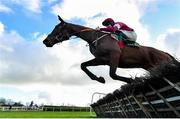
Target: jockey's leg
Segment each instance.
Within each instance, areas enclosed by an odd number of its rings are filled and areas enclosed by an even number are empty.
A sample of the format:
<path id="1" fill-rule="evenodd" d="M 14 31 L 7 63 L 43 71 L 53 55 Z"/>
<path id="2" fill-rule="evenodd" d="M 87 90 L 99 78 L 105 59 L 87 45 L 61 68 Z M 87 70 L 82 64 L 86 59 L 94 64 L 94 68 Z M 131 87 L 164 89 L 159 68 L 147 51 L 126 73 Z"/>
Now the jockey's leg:
<path id="1" fill-rule="evenodd" d="M 113 78 L 115 80 L 123 81 L 127 83 L 131 83 L 132 81 L 132 79 L 130 78 L 122 77 L 117 75 L 116 72 L 117 69 L 119 64 L 120 53 L 118 52 L 113 52 L 109 55 L 111 55 L 110 58 L 110 63 L 109 61 L 110 68 L 110 72 L 109 73 L 111 78 Z"/>
<path id="2" fill-rule="evenodd" d="M 137 38 L 137 33 L 136 35 L 135 31 L 133 31 L 121 30 L 120 34 L 122 35 L 123 39 L 125 39 L 129 41 L 131 43 L 135 43 Z"/>
<path id="3" fill-rule="evenodd" d="M 105 81 L 103 77 L 98 77 L 91 72 L 86 68 L 89 66 L 93 66 L 104 65 L 105 64 L 102 60 L 98 60 L 97 58 L 90 60 L 86 62 L 84 62 L 81 64 L 81 68 L 92 80 L 96 80 L 101 83 L 105 83 Z"/>
<path id="4" fill-rule="evenodd" d="M 125 35 L 122 31 L 118 31 L 119 36 L 118 34 L 119 38 L 119 39 L 123 40 L 128 39 L 128 35 L 127 37 L 126 34 Z"/>

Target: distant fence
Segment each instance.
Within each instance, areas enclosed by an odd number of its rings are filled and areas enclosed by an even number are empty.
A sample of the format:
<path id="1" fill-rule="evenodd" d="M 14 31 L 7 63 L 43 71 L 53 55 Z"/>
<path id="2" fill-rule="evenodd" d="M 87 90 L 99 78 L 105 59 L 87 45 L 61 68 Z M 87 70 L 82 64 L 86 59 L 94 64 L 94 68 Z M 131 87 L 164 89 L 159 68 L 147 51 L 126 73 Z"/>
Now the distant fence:
<path id="1" fill-rule="evenodd" d="M 69 106 L 55 106 L 49 105 L 45 105 L 43 106 L 42 106 L 38 108 L 31 108 L 24 106 L 12 106 L 10 109 L 10 106 L 0 106 L 0 111 L 55 111 L 53 112 L 62 111 L 66 111 L 70 112 L 68 111 L 77 112 L 90 112 L 90 107 L 85 107 Z"/>
<path id="2" fill-rule="evenodd" d="M 89 112 L 90 111 L 90 107 L 84 107 L 70 106 L 56 106 L 46 105 L 42 107 L 42 110 L 45 111 L 55 111 L 53 112 L 58 111 L 66 111 L 79 112 Z"/>
<path id="3" fill-rule="evenodd" d="M 42 108 L 31 108 L 24 106 L 0 106 L 0 111 L 42 111 Z"/>
<path id="4" fill-rule="evenodd" d="M 91 105 L 97 116 L 107 118 L 107 117 L 114 118 L 118 117 L 120 118 L 127 117 L 131 118 L 131 117 L 135 118 L 140 117 L 146 118 L 147 117 L 165 117 L 163 118 L 170 117 L 180 117 L 180 63 L 176 63 L 176 64 L 171 66 L 169 65 L 162 66 L 152 72 L 153 76 L 141 79 L 136 79 L 137 82 L 130 85 L 130 84 L 125 85 L 120 87 L 122 88 L 116 90 L 112 93 L 108 94 L 104 97 Z"/>

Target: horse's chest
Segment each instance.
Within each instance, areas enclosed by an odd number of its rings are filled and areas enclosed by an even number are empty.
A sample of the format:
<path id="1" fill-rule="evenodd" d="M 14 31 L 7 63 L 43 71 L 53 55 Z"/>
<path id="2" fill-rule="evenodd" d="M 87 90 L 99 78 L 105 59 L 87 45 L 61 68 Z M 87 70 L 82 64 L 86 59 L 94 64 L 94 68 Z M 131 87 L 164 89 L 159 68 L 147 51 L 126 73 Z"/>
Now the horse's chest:
<path id="1" fill-rule="evenodd" d="M 90 48 L 90 52 L 96 57 L 102 57 L 106 55 L 107 53 L 106 49 L 103 48 L 98 46 L 91 46 Z"/>

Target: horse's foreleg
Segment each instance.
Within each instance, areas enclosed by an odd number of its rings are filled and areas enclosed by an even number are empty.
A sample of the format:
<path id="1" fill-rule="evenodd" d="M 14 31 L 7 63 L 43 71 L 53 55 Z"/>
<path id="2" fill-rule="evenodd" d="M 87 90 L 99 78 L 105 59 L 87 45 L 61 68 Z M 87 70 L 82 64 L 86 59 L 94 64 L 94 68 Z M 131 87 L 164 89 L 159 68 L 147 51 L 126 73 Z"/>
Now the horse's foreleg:
<path id="1" fill-rule="evenodd" d="M 103 77 L 98 77 L 91 72 L 87 69 L 87 66 L 92 66 L 103 65 L 103 62 L 96 59 L 96 58 L 91 60 L 90 60 L 86 62 L 84 62 L 81 64 L 81 68 L 92 80 L 96 80 L 100 82 L 101 83 L 105 83 L 105 81 Z"/>
<path id="2" fill-rule="evenodd" d="M 116 73 L 116 71 L 118 67 L 119 63 L 120 53 L 118 52 L 114 52 L 110 54 L 110 60 L 109 64 L 110 68 L 110 72 L 109 73 L 111 78 L 113 78 L 115 80 L 123 81 L 129 83 L 131 83 L 131 79 L 129 78 L 118 76 Z"/>

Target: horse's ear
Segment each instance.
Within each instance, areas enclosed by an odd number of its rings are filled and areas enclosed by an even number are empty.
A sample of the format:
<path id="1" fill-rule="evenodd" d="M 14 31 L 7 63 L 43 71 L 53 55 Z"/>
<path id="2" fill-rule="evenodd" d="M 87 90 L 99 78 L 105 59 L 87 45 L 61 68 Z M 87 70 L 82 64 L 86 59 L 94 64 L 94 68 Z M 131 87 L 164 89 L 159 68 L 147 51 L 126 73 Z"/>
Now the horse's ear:
<path id="1" fill-rule="evenodd" d="M 63 24 L 64 22 L 64 21 L 58 14 L 58 18 Z"/>

